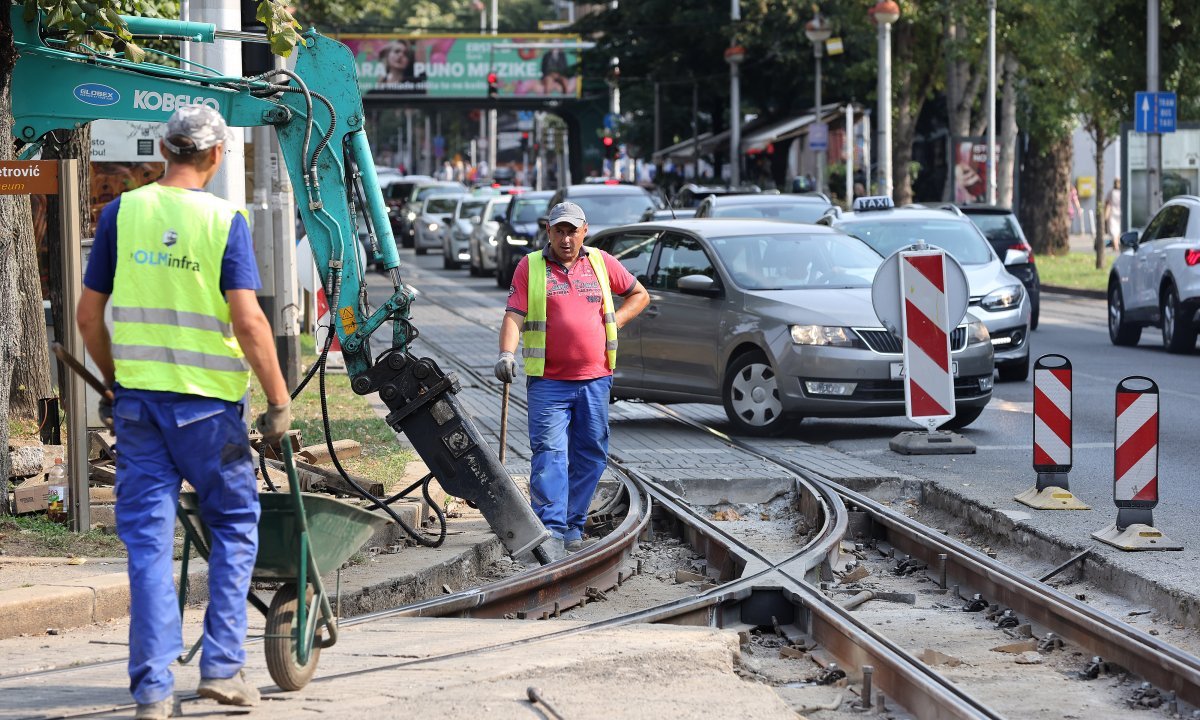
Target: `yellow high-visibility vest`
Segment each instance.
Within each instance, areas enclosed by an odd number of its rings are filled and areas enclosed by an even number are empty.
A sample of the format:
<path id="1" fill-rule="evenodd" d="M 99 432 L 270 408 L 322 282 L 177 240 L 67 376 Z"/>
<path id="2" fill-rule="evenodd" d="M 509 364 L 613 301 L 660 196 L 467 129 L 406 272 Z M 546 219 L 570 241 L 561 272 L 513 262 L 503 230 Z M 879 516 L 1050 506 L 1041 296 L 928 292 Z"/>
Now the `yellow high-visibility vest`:
<path id="1" fill-rule="evenodd" d="M 546 351 L 547 287 L 547 269 L 545 256 L 541 251 L 528 254 L 527 312 L 523 325 L 523 353 L 525 374 L 530 377 L 544 376 Z M 603 316 L 606 340 L 605 348 L 608 368 L 614 371 L 616 364 L 617 340 L 617 327 L 608 274 L 602 254 L 599 250 L 592 250 L 586 254 L 601 288 Z"/>
<path id="2" fill-rule="evenodd" d="M 117 215 L 117 259 L 112 298 L 114 327 L 112 346 L 116 380 L 124 388 L 177 392 L 238 402 L 247 393 L 250 368 L 233 332 L 230 308 L 220 288 L 221 267 L 234 214 L 246 211 L 209 193 L 153 184 L 122 194 Z"/>

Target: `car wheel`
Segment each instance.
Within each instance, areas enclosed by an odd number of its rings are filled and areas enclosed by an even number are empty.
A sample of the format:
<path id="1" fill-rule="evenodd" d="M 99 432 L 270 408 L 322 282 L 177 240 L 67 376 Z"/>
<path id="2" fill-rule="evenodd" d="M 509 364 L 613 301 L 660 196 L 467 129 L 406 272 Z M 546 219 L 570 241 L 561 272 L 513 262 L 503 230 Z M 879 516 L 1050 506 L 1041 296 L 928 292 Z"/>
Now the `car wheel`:
<path id="1" fill-rule="evenodd" d="M 468 264 L 469 275 L 473 277 L 478 277 L 483 274 L 479 266 L 475 265 L 475 257 L 472 253 L 471 259 Z"/>
<path id="2" fill-rule="evenodd" d="M 415 254 L 418 255 L 426 255 L 427 253 L 427 248 L 420 247 L 416 247 L 415 250 Z"/>
<path id="3" fill-rule="evenodd" d="M 496 284 L 501 289 L 508 289 L 511 285 L 511 277 L 510 273 L 502 269 L 498 265 L 496 272 Z"/>
<path id="4" fill-rule="evenodd" d="M 1029 374 L 1030 360 L 1028 354 L 1023 360 L 997 365 L 998 379 L 1002 382 L 1022 382 L 1026 380 Z"/>
<path id="5" fill-rule="evenodd" d="M 449 270 L 454 270 L 459 269 L 460 263 L 452 259 L 449 254 L 444 252 L 443 257 L 443 268 Z"/>
<path id="6" fill-rule="evenodd" d="M 787 420 L 782 407 L 776 374 L 768 359 L 762 352 L 752 352 L 738 356 L 730 365 L 725 376 L 722 395 L 724 408 L 731 423 L 740 433 L 756 435 L 768 435 L 780 432 Z"/>
<path id="7" fill-rule="evenodd" d="M 940 429 L 956 431 L 967 427 L 980 417 L 985 407 L 979 407 L 963 408 L 956 410 L 955 417 L 941 425 Z"/>
<path id="8" fill-rule="evenodd" d="M 1197 333 L 1192 321 L 1192 312 L 1179 300 L 1178 293 L 1174 286 L 1170 285 L 1162 297 L 1160 310 L 1162 321 L 1162 342 L 1165 349 L 1171 353 L 1189 353 L 1194 349 Z"/>
<path id="9" fill-rule="evenodd" d="M 1126 323 L 1121 288 L 1115 283 L 1110 286 L 1108 297 L 1108 328 L 1111 343 L 1118 346 L 1137 346 L 1142 332 L 1141 326 Z"/>
<path id="10" fill-rule="evenodd" d="M 1031 294 L 1031 313 L 1030 330 L 1036 330 L 1038 326 L 1040 305 L 1040 297 L 1036 294 Z"/>

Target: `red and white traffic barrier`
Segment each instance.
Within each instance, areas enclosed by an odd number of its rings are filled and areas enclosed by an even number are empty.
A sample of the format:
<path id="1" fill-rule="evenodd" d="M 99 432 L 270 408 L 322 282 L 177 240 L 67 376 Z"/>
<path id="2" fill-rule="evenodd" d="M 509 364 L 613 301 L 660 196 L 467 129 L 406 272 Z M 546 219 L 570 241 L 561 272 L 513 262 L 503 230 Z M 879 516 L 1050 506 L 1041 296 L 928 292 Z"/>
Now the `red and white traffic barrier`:
<path id="1" fill-rule="evenodd" d="M 1042 509 L 1086 510 L 1090 508 L 1077 499 L 1069 490 L 1068 474 L 1072 466 L 1073 429 L 1072 424 L 1072 367 L 1068 358 L 1057 354 L 1047 354 L 1037 359 L 1034 368 L 1033 468 L 1037 474 L 1037 481 L 1034 487 L 1017 495 L 1014 499 L 1031 507 Z"/>
<path id="2" fill-rule="evenodd" d="M 905 383 L 906 415 L 914 422 L 927 427 L 931 432 L 955 415 L 954 381 L 950 356 L 950 331 L 946 287 L 945 253 L 940 250 L 900 252 L 900 281 L 903 309 L 903 325 L 902 330 Z"/>
<path id="3" fill-rule="evenodd" d="M 1153 510 L 1159 499 L 1158 454 L 1159 418 L 1159 389 L 1154 380 L 1141 376 L 1129 376 L 1120 381 L 1117 386 L 1114 440 L 1114 501 L 1118 510 L 1116 523 L 1093 534 L 1094 538 L 1124 550 L 1182 550 L 1182 546 L 1174 544 L 1153 526 Z"/>

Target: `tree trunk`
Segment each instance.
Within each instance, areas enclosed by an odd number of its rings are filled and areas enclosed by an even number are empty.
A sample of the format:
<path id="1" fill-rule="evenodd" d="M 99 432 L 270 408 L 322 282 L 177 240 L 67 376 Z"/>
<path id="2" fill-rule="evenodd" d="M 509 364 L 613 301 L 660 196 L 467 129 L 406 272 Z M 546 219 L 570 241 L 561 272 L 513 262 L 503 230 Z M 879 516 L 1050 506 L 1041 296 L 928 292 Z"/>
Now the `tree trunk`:
<path id="1" fill-rule="evenodd" d="M 895 79 L 894 87 L 892 155 L 893 199 L 897 206 L 913 202 L 912 177 L 911 173 L 913 144 L 917 121 L 928 93 L 933 73 L 928 73 L 918 83 L 913 76 L 916 64 L 917 36 L 916 29 L 910 24 L 899 23 L 893 26 L 893 64 Z"/>
<path id="2" fill-rule="evenodd" d="M 14 249 L 17 287 L 17 350 L 11 379 L 9 416 L 31 420 L 37 420 L 39 400 L 53 396 L 50 377 L 48 344 L 35 236 L 31 214 L 27 228 L 17 235 Z M 52 265 L 45 269 L 52 282 L 59 273 L 56 266 Z M 57 205 L 57 196 L 50 196 L 47 205 L 48 214 L 57 212 L 49 209 Z M 29 197 L 23 195 L 25 212 L 29 214 Z M 50 248 L 56 247 L 51 234 L 47 238 Z"/>
<path id="3" fill-rule="evenodd" d="M 1061 211 L 1068 201 L 1067 192 L 1069 187 L 1072 153 L 1072 145 L 1070 135 L 1044 144 L 1032 138 L 1021 170 L 1021 183 L 1023 190 L 1023 198 L 1019 213 L 1020 221 L 1036 254 L 1062 255 L 1067 253 L 1069 248 L 1069 228 L 1067 215 Z"/>
<path id="4" fill-rule="evenodd" d="M 8 450 L 9 430 L 9 416 L 8 409 L 14 367 L 18 360 L 19 326 L 16 303 L 0 301 L 0 516 L 10 513 L 8 479 L 11 468 Z M 23 238 L 27 240 L 32 237 L 32 224 L 28 196 L 14 195 L 0 195 L 0 298 L 18 298 L 18 246 Z M 11 78 L 15 55 L 10 22 L 11 0 L 0 0 L 0 138 L 11 138 L 13 119 L 11 112 Z M 12 141 L 0 142 L 0 160 L 12 160 L 14 156 Z"/>
<path id="5" fill-rule="evenodd" d="M 62 229 L 59 216 L 61 204 L 58 196 L 47 197 L 47 255 L 49 283 L 49 293 L 55 337 L 62 341 L 69 329 L 64 324 L 64 303 L 76 302 L 77 298 L 64 297 L 64 279 L 59 271 L 62 261 Z M 78 131 L 63 132 L 67 137 L 65 142 L 55 144 L 47 143 L 43 150 L 43 159 L 80 159 L 79 187 L 80 225 L 82 237 L 91 237 L 90 125 Z M 67 369 L 60 364 L 56 380 L 60 388 L 65 388 Z"/>
<path id="6" fill-rule="evenodd" d="M 997 203 L 1001 206 L 1012 208 L 1014 200 L 1014 189 L 1013 182 L 1018 133 L 1016 117 L 1017 105 L 1016 87 L 1019 64 L 1013 53 L 1005 53 L 1001 64 L 1003 89 L 1001 102 L 999 135 L 1000 139 L 1000 151 L 997 168 Z"/>
<path id="7" fill-rule="evenodd" d="M 1104 222 L 1104 206 L 1100 188 L 1105 187 L 1105 152 L 1107 148 L 1114 140 L 1107 135 L 1105 128 L 1101 124 L 1089 122 L 1087 128 L 1094 145 L 1094 161 L 1096 166 L 1095 189 L 1095 235 L 1094 240 L 1095 262 L 1095 269 L 1104 269 L 1105 239 L 1105 232 L 1107 223 Z M 1118 242 L 1119 238 L 1113 238 L 1114 245 Z"/>

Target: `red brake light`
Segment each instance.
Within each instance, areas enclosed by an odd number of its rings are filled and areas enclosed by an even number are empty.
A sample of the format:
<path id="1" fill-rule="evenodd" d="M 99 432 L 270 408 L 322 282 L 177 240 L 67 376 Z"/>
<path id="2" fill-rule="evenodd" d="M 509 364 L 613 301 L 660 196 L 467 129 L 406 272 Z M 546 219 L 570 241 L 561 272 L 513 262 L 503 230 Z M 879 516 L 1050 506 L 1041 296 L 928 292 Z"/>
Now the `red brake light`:
<path id="1" fill-rule="evenodd" d="M 491 187 L 495 188 L 499 188 L 501 184 L 497 183 L 492 183 Z"/>
<path id="2" fill-rule="evenodd" d="M 621 182 L 619 180 L 611 178 L 609 178 L 604 181 L 604 184 L 609 185 L 617 185 Z"/>
<path id="3" fill-rule="evenodd" d="M 1029 257 L 1029 261 L 1031 264 L 1035 262 L 1034 253 L 1032 247 L 1026 242 L 1020 242 L 1009 246 L 1009 249 L 1015 249 L 1024 252 Z"/>
<path id="4" fill-rule="evenodd" d="M 1185 261 L 1188 266 L 1195 266 L 1200 263 L 1200 249 L 1189 249 L 1185 251 Z"/>

